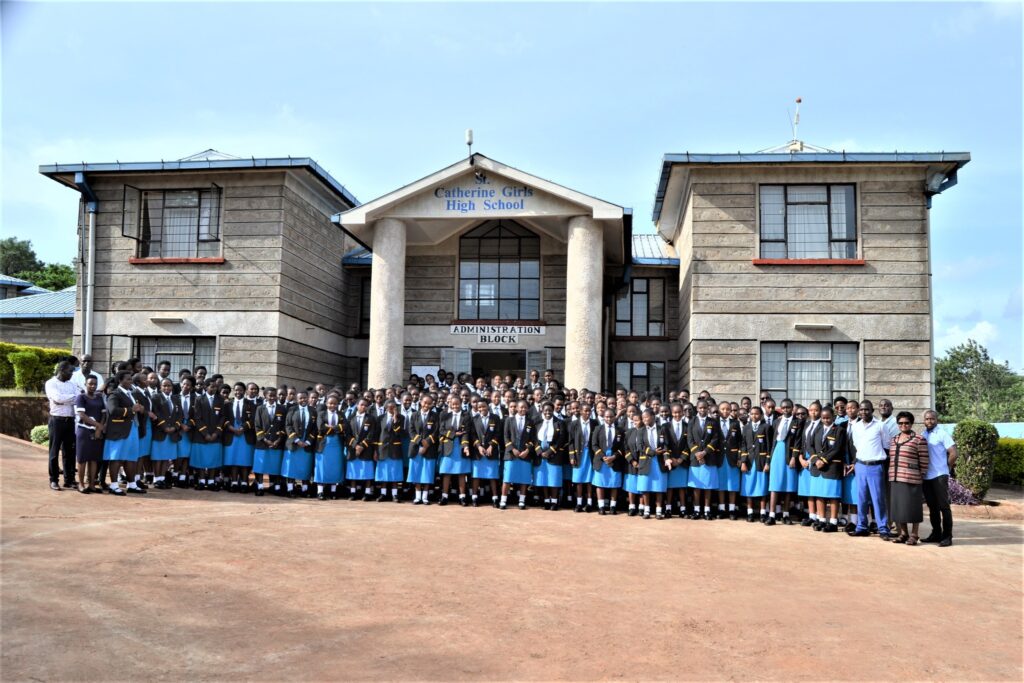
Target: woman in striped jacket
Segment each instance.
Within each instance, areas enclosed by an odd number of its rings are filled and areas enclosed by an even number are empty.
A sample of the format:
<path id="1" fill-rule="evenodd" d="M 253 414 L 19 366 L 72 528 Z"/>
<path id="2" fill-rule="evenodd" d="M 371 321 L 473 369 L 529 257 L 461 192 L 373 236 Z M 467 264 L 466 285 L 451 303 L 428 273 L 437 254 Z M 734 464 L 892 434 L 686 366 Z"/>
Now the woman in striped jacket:
<path id="1" fill-rule="evenodd" d="M 900 533 L 892 541 L 909 545 L 917 545 L 919 525 L 923 518 L 922 506 L 923 502 L 922 481 L 929 463 L 929 451 L 927 441 L 913 431 L 914 417 L 910 412 L 902 411 L 896 417 L 899 433 L 891 441 L 889 450 L 890 517 L 896 524 Z"/>

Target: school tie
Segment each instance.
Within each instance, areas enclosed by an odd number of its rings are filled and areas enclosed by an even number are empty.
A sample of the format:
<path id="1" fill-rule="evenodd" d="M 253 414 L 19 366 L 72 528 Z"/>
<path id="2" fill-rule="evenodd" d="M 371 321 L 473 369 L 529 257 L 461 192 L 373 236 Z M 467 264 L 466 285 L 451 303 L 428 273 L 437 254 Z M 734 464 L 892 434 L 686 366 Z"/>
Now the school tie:
<path id="1" fill-rule="evenodd" d="M 589 432 L 589 426 L 587 423 L 583 423 L 583 427 L 582 431 L 583 441 L 584 445 L 590 442 L 588 438 Z"/>
<path id="2" fill-rule="evenodd" d="M 520 416 L 517 421 L 518 426 L 518 430 L 520 434 L 523 432 L 524 426 L 523 422 L 523 418 Z"/>
<path id="3" fill-rule="evenodd" d="M 337 425 L 337 414 L 336 412 L 332 412 L 331 414 L 330 412 L 330 426 L 334 429 Z"/>
<path id="4" fill-rule="evenodd" d="M 614 440 L 613 429 L 609 426 L 606 431 L 607 432 L 606 439 L 606 447 L 611 448 Z"/>
<path id="5" fill-rule="evenodd" d="M 363 419 L 362 415 L 357 415 L 357 432 L 361 432 L 362 425 L 363 423 Z"/>
<path id="6" fill-rule="evenodd" d="M 459 419 L 459 413 L 453 413 L 453 429 L 454 431 L 458 431 Z"/>
<path id="7" fill-rule="evenodd" d="M 240 401 L 235 401 L 235 417 L 236 421 L 241 421 L 241 411 L 242 405 Z"/>
<path id="8" fill-rule="evenodd" d="M 728 421 L 723 419 L 722 421 L 721 419 L 721 427 L 723 435 L 728 433 Z"/>
<path id="9" fill-rule="evenodd" d="M 304 406 L 300 411 L 301 421 L 304 426 L 307 424 L 307 414 L 306 409 Z"/>
<path id="10" fill-rule="evenodd" d="M 703 431 L 705 426 L 705 420 L 704 418 L 700 418 L 699 421 L 701 431 Z"/>
<path id="11" fill-rule="evenodd" d="M 681 422 L 674 422 L 674 429 L 675 437 L 677 441 L 681 439 Z"/>

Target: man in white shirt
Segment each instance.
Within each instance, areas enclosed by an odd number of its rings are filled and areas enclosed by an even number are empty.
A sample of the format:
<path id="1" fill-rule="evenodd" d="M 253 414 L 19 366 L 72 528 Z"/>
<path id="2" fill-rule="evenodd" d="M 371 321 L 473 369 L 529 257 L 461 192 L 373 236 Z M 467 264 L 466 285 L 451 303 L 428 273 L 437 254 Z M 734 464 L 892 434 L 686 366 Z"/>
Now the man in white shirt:
<path id="1" fill-rule="evenodd" d="M 73 367 L 69 361 L 62 361 L 59 365 L 56 374 L 45 382 L 45 392 L 49 401 L 49 456 L 48 465 L 51 490 L 60 491 L 58 459 L 59 453 L 63 453 L 64 488 L 75 488 L 75 417 L 74 406 L 76 398 L 81 392 L 76 384 L 71 381 Z"/>
<path id="2" fill-rule="evenodd" d="M 879 537 L 885 540 L 890 540 L 889 527 L 884 482 L 884 466 L 887 461 L 887 449 L 889 444 L 884 423 L 875 417 L 872 401 L 865 400 L 860 403 L 860 420 L 852 424 L 851 433 L 856 451 L 855 478 L 859 514 L 856 528 L 848 534 L 854 536 L 869 536 L 867 509 L 869 503 L 873 506 L 878 529 Z"/>
<path id="3" fill-rule="evenodd" d="M 84 392 L 86 379 L 90 376 L 94 376 L 97 381 L 97 386 L 98 390 L 102 390 L 105 383 L 103 377 L 97 372 L 93 370 L 94 359 L 91 354 L 85 354 L 81 360 L 81 367 L 72 374 L 71 381 L 78 387 L 80 392 Z"/>
<path id="4" fill-rule="evenodd" d="M 888 399 L 883 398 L 879 402 L 879 416 L 885 427 L 886 433 L 886 448 L 895 436 L 899 434 L 899 428 L 896 421 L 896 417 L 892 414 L 894 409 L 892 402 Z"/>
<path id="5" fill-rule="evenodd" d="M 927 470 L 923 477 L 923 493 L 928 506 L 932 533 L 921 541 L 928 543 L 937 542 L 941 548 L 952 545 L 952 518 L 948 488 L 949 473 L 958 455 L 955 443 L 950 435 L 938 426 L 938 417 L 935 410 L 927 410 L 923 417 L 925 429 L 922 435 L 927 440 L 929 451 L 929 462 Z"/>

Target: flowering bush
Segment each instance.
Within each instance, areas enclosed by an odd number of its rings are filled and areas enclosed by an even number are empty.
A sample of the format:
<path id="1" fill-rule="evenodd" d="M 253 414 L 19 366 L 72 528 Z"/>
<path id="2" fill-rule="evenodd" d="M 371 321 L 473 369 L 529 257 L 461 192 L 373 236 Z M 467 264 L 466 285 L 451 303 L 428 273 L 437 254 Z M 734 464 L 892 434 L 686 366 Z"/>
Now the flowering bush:
<path id="1" fill-rule="evenodd" d="M 977 505 L 981 503 L 970 491 L 953 478 L 948 481 L 949 494 L 951 503 L 957 505 Z"/>

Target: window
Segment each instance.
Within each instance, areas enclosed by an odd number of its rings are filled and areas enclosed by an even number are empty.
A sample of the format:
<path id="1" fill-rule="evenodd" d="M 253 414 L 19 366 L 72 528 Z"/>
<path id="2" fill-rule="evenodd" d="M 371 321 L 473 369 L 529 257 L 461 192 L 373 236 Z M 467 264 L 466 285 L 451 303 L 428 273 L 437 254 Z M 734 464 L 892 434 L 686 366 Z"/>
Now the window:
<path id="1" fill-rule="evenodd" d="M 855 259 L 857 252 L 855 191 L 853 185 L 761 185 L 760 190 L 760 257 L 768 259 Z"/>
<path id="2" fill-rule="evenodd" d="M 761 343 L 761 389 L 770 391 L 777 403 L 787 397 L 796 403 L 806 405 L 815 400 L 824 402 L 832 400 L 839 395 L 858 400 L 860 395 L 858 372 L 858 345 L 854 343 Z"/>
<path id="3" fill-rule="evenodd" d="M 371 277 L 363 277 L 360 281 L 360 309 L 359 332 L 360 336 L 368 336 L 370 331 Z"/>
<path id="4" fill-rule="evenodd" d="M 665 362 L 616 362 L 615 367 L 615 374 L 616 384 L 630 390 L 635 390 L 639 392 L 654 392 L 663 393 L 665 385 Z"/>
<path id="5" fill-rule="evenodd" d="M 666 335 L 665 324 L 665 280 L 661 278 L 633 278 L 628 289 L 619 293 L 616 299 L 615 316 L 615 335 L 623 337 L 661 337 Z"/>
<path id="6" fill-rule="evenodd" d="M 138 241 L 138 256 L 146 258 L 190 258 L 215 257 L 220 255 L 220 217 L 221 189 L 216 186 L 206 189 L 184 190 L 141 190 L 125 185 L 124 207 L 122 234 L 132 237 Z"/>
<path id="7" fill-rule="evenodd" d="M 538 320 L 540 316 L 540 241 L 537 236 L 512 221 L 494 221 L 478 226 L 461 237 L 460 244 L 458 318 L 469 320 Z"/>
<path id="8" fill-rule="evenodd" d="M 208 376 L 216 371 L 215 337 L 137 337 L 134 341 L 134 355 L 142 360 L 143 364 L 156 369 L 161 361 L 167 360 L 171 363 L 171 377 L 176 378 L 179 370 L 184 369 L 194 370 L 200 364 L 208 369 Z"/>

